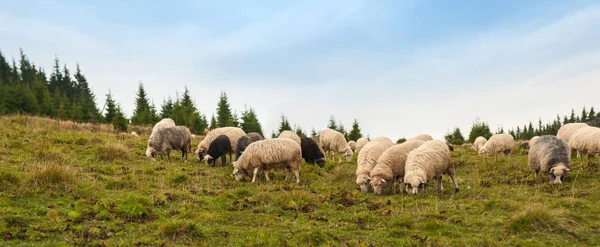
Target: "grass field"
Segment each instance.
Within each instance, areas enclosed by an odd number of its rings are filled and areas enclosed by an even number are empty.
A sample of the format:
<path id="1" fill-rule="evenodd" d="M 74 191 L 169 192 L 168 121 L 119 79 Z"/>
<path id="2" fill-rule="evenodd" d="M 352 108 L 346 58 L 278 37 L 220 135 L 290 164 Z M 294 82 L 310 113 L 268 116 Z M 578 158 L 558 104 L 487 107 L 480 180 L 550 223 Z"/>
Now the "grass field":
<path id="1" fill-rule="evenodd" d="M 444 194 L 436 194 L 434 184 L 430 184 L 427 193 L 413 196 L 391 191 L 383 196 L 360 193 L 355 183 L 355 161 L 341 164 L 328 163 L 322 168 L 306 165 L 301 168 L 301 183 L 297 185 L 291 181 L 283 181 L 283 171 L 271 172 L 272 181 L 267 183 L 261 175 L 258 183 L 236 182 L 231 175 L 232 167 L 208 167 L 193 160 L 151 163 L 144 155 L 147 137 L 120 136 L 104 132 L 77 131 L 31 120 L 26 123 L 24 117 L 0 117 L 0 246 L 70 246 L 74 245 L 111 246 L 201 245 L 220 246 L 490 246 L 587 246 L 600 245 L 600 159 L 572 159 L 572 172 L 561 187 L 543 183 L 536 186 L 533 173 L 527 166 L 525 150 L 518 150 L 509 156 L 482 157 L 467 148 L 457 148 L 452 158 L 457 167 L 456 177 L 462 191 L 454 193 L 449 179 L 444 175 Z"/>

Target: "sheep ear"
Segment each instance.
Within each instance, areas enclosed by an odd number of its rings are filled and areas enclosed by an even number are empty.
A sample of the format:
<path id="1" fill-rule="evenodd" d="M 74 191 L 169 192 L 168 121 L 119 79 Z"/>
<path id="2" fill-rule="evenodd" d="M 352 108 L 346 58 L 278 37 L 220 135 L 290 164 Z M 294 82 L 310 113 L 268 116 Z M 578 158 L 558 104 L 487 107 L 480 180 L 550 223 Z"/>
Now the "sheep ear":
<path id="1" fill-rule="evenodd" d="M 421 178 L 420 183 L 421 184 L 425 184 L 425 183 Z"/>

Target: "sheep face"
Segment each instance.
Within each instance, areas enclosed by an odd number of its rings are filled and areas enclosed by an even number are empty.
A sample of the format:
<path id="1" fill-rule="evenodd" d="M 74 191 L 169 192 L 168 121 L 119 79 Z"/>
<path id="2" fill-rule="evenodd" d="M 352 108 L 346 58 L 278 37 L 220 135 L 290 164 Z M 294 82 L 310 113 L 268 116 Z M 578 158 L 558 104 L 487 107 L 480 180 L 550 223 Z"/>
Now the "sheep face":
<path id="1" fill-rule="evenodd" d="M 201 162 L 207 154 L 206 155 L 206 150 L 202 149 L 198 149 L 197 152 L 197 158 L 198 162 Z"/>
<path id="2" fill-rule="evenodd" d="M 346 160 L 349 161 L 352 159 L 353 155 L 353 154 L 352 150 L 347 150 L 349 151 L 346 151 L 343 155 Z"/>
<path id="3" fill-rule="evenodd" d="M 239 169 L 235 168 L 234 169 L 232 174 L 234 175 L 236 181 L 239 182 L 243 179 L 244 175 Z M 235 167 L 235 163 L 234 161 L 234 165 Z"/>
<path id="4" fill-rule="evenodd" d="M 323 167 L 325 163 L 325 159 L 323 158 L 319 158 L 319 160 L 318 158 L 316 162 L 317 164 L 318 165 L 320 166 L 318 167 Z"/>
<path id="5" fill-rule="evenodd" d="M 419 193 L 420 191 L 425 190 L 426 184 L 426 182 L 422 179 L 418 177 L 411 177 L 404 181 L 406 185 L 406 187 L 405 188 L 407 193 L 415 195 Z"/>
<path id="6" fill-rule="evenodd" d="M 212 163 L 214 165 L 216 165 L 216 162 L 214 158 L 211 155 L 207 155 L 203 157 L 203 160 L 206 160 L 209 165 Z"/>
<path id="7" fill-rule="evenodd" d="M 559 164 L 551 169 L 548 174 L 548 179 L 551 183 L 556 184 L 562 184 L 562 179 L 563 179 L 567 176 L 570 171 L 567 167 L 567 166 L 563 164 Z"/>
<path id="8" fill-rule="evenodd" d="M 146 156 L 152 160 L 152 161 L 156 161 L 155 158 L 156 151 L 155 149 L 151 147 L 147 147 L 146 154 Z"/>
<path id="9" fill-rule="evenodd" d="M 358 176 L 356 182 L 359 186 L 362 192 L 368 192 L 369 188 L 369 186 L 371 179 L 366 174 L 362 174 Z"/>
<path id="10" fill-rule="evenodd" d="M 373 188 L 374 193 L 377 195 L 381 195 L 383 190 L 384 185 L 386 184 L 386 180 L 382 179 L 384 178 L 379 177 L 375 176 L 377 177 L 373 177 L 371 181 L 371 185 Z"/>

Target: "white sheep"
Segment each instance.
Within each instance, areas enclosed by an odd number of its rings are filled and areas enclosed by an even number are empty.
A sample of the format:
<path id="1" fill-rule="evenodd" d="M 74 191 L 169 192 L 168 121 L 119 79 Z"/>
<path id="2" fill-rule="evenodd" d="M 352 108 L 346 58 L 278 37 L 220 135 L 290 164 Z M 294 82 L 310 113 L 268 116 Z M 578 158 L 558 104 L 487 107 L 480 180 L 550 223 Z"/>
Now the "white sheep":
<path id="1" fill-rule="evenodd" d="M 456 182 L 454 174 L 455 168 L 450 159 L 450 152 L 447 145 L 443 142 L 439 140 L 434 140 L 426 142 L 409 153 L 405 166 L 404 182 L 407 193 L 412 194 L 416 194 L 422 190 L 426 190 L 426 186 L 429 181 L 435 179 L 437 180 L 437 188 L 438 192 L 443 192 L 442 177 L 444 173 L 448 174 L 454 184 L 456 193 L 459 191 L 459 187 Z"/>
<path id="2" fill-rule="evenodd" d="M 587 126 L 588 127 L 579 128 L 572 134 L 568 143 L 570 150 L 577 150 L 577 157 L 580 157 L 582 153 L 583 155 L 598 156 L 600 153 L 600 128 Z"/>
<path id="3" fill-rule="evenodd" d="M 512 150 L 515 144 L 514 137 L 509 134 L 495 134 L 479 149 L 479 154 L 490 154 L 503 153 L 508 155 Z"/>
<path id="4" fill-rule="evenodd" d="M 565 141 L 568 145 L 572 136 L 576 130 L 584 127 L 588 127 L 590 126 L 585 123 L 569 123 L 560 127 L 558 131 L 556 136 L 560 139 L 564 141 Z"/>
<path id="5" fill-rule="evenodd" d="M 208 133 L 203 140 L 199 143 L 195 152 L 196 158 L 197 156 L 198 161 L 202 161 L 204 158 L 211 142 L 219 136 L 222 135 L 226 135 L 230 140 L 232 146 L 232 150 L 236 150 L 236 146 L 237 140 L 241 137 L 247 135 L 241 128 L 233 127 L 223 127 L 221 128 L 217 128 L 209 132 Z"/>
<path id="6" fill-rule="evenodd" d="M 478 152 L 480 151 L 481 147 L 483 147 L 487 141 L 488 140 L 484 137 L 482 136 L 478 136 L 473 143 L 472 148 L 473 149 Z"/>
<path id="7" fill-rule="evenodd" d="M 395 144 L 388 138 L 388 140 L 382 139 L 374 140 L 365 145 L 361 151 L 358 156 L 357 162 L 356 177 L 356 183 L 360 188 L 364 192 L 368 192 L 369 188 L 370 179 L 369 177 L 371 172 L 376 165 L 379 158 L 387 149 Z"/>
<path id="8" fill-rule="evenodd" d="M 299 136 L 298 136 L 296 132 L 288 130 L 284 130 L 286 131 L 282 131 L 279 135 L 278 138 L 285 138 L 290 139 L 297 142 L 300 146 L 301 140 Z"/>
<path id="9" fill-rule="evenodd" d="M 174 126 L 176 127 L 162 128 L 158 129 L 154 134 L 152 138 L 148 140 L 146 155 L 153 161 L 155 161 L 156 153 L 162 153 L 163 151 L 167 151 L 168 159 L 170 162 L 170 150 L 180 150 L 182 153 L 182 162 L 187 158 L 187 154 L 191 147 L 191 133 L 186 126 Z"/>
<path id="10" fill-rule="evenodd" d="M 407 139 L 407 141 L 419 140 L 422 141 L 428 141 L 433 140 L 432 136 L 428 134 L 420 134 L 420 135 Z"/>
<path id="11" fill-rule="evenodd" d="M 528 143 L 531 148 L 531 144 L 532 146 L 539 137 L 540 139 L 540 136 L 535 136 L 531 138 Z"/>
<path id="12" fill-rule="evenodd" d="M 256 183 L 256 177 L 259 171 L 263 170 L 266 181 L 270 181 L 268 174 L 268 169 L 279 168 L 286 168 L 286 181 L 289 177 L 293 169 L 296 179 L 296 183 L 300 183 L 299 174 L 299 170 L 302 160 L 301 146 L 292 140 L 284 138 L 276 138 L 257 141 L 250 144 L 237 161 L 233 163 L 233 174 L 236 180 L 240 182 L 244 175 L 250 176 L 249 171 L 253 171 L 252 183 Z"/>
<path id="13" fill-rule="evenodd" d="M 405 172 L 405 164 L 407 157 L 410 152 L 423 144 L 425 142 L 416 140 L 418 141 L 408 141 L 401 144 L 396 144 L 384 151 L 377 161 L 376 165 L 370 173 L 370 183 L 373 188 L 374 194 L 379 195 L 382 193 L 383 187 L 395 187 L 396 181 L 402 182 Z"/>
<path id="14" fill-rule="evenodd" d="M 348 144 L 353 152 L 357 151 L 356 150 L 356 142 L 352 140 L 350 140 L 349 142 L 348 140 Z"/>
<path id="15" fill-rule="evenodd" d="M 332 158 L 334 153 L 338 153 L 339 155 L 344 157 L 348 161 L 350 161 L 353 155 L 353 152 L 347 142 L 343 134 L 335 130 L 330 129 L 326 129 L 320 132 L 319 141 L 320 139 L 320 145 L 328 155 L 330 160 Z M 341 163 L 341 156 L 339 161 Z"/>
<path id="16" fill-rule="evenodd" d="M 528 156 L 528 164 L 530 168 L 534 170 L 536 182 L 539 183 L 538 174 L 540 171 L 548 176 L 549 181 L 555 184 L 561 184 L 564 177 L 566 177 L 569 171 L 570 157 L 570 151 L 568 145 L 562 140 L 550 135 L 545 135 L 538 138 L 534 143 L 530 144 L 530 148 Z"/>
<path id="17" fill-rule="evenodd" d="M 129 134 L 134 137 L 138 137 L 139 135 L 134 131 Z"/>
<path id="18" fill-rule="evenodd" d="M 151 139 L 153 139 L 156 132 L 162 129 L 167 128 L 175 127 L 176 125 L 174 121 L 172 119 L 168 118 L 164 118 L 153 126 L 153 129 L 148 139 L 149 143 Z M 151 157 L 153 151 L 155 156 L 157 150 L 153 150 L 150 146 L 147 146 L 146 152 L 146 156 Z M 159 152 L 159 153 L 162 160 L 162 152 Z"/>
<path id="19" fill-rule="evenodd" d="M 368 143 L 369 143 L 369 140 L 366 138 L 364 137 L 357 139 L 356 144 L 355 153 L 360 153 L 360 152 L 364 146 Z"/>

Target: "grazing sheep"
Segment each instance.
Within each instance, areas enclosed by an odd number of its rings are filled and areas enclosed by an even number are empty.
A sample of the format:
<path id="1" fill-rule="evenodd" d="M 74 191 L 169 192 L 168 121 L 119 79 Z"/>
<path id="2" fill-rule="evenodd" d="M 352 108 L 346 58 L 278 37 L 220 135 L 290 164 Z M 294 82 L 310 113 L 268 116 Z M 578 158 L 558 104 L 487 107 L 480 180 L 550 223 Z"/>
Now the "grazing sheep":
<path id="1" fill-rule="evenodd" d="M 416 140 L 425 141 L 429 141 L 434 139 L 429 135 L 427 134 L 422 134 L 408 139 L 406 140 L 408 141 Z"/>
<path id="2" fill-rule="evenodd" d="M 216 165 L 216 159 L 221 158 L 221 163 L 224 167 L 226 164 L 226 158 L 225 154 L 229 154 L 231 160 L 232 160 L 231 156 L 232 150 L 230 139 L 225 135 L 219 135 L 216 139 L 211 142 L 208 149 L 207 154 L 204 158 L 209 166 L 211 164 Z"/>
<path id="3" fill-rule="evenodd" d="M 245 150 L 250 143 L 264 139 L 263 136 L 256 132 L 251 132 L 239 138 L 235 146 L 236 160 L 238 160 L 241 155 Z"/>
<path id="4" fill-rule="evenodd" d="M 556 184 L 561 184 L 564 177 L 566 177 L 569 171 L 570 162 L 570 154 L 568 145 L 563 140 L 551 135 L 545 135 L 538 138 L 530 147 L 528 158 L 529 167 L 534 170 L 535 174 L 536 183 L 539 183 L 538 173 L 541 171 L 542 173 L 547 175 L 550 182 Z"/>
<path id="5" fill-rule="evenodd" d="M 303 137 L 305 138 L 301 138 L 301 145 L 302 157 L 307 163 L 312 164 L 317 164 L 321 167 L 323 167 L 325 163 L 325 160 L 324 155 L 319 148 L 316 142 L 315 142 L 310 138 Z"/>
<path id="6" fill-rule="evenodd" d="M 261 170 L 263 170 L 265 175 L 266 181 L 270 181 L 268 174 L 268 169 L 277 168 L 286 168 L 286 181 L 289 177 L 293 169 L 296 179 L 296 183 L 300 183 L 299 174 L 299 170 L 302 160 L 302 154 L 301 147 L 295 141 L 284 138 L 276 138 L 274 139 L 268 139 L 254 142 L 249 145 L 241 156 L 240 159 L 233 163 L 234 168 L 233 173 L 235 177 L 236 181 L 240 181 L 244 175 L 250 176 L 247 170 L 253 170 L 252 183 L 255 183 L 257 174 Z"/>
<path id="7" fill-rule="evenodd" d="M 589 127 L 587 124 L 583 123 L 568 123 L 570 124 L 566 124 L 559 128 L 559 129 L 556 136 L 560 139 L 564 141 L 565 141 L 568 145 L 572 136 L 576 130 L 585 127 Z"/>
<path id="8" fill-rule="evenodd" d="M 529 142 L 524 142 L 522 143 L 518 146 L 522 149 L 529 149 L 530 147 Z"/>
<path id="9" fill-rule="evenodd" d="M 170 162 L 170 150 L 180 150 L 182 153 L 182 162 L 187 158 L 187 153 L 191 148 L 191 133 L 187 127 L 183 126 L 176 126 L 174 127 L 164 128 L 158 129 L 150 140 L 148 140 L 148 147 L 146 153 L 146 155 L 154 161 L 155 161 L 155 156 L 157 152 L 167 151 L 168 159 Z"/>
<path id="10" fill-rule="evenodd" d="M 215 139 L 220 135 L 226 135 L 230 139 L 233 150 L 237 149 L 236 148 L 236 144 L 239 138 L 247 134 L 240 128 L 234 127 L 221 127 L 223 128 L 218 128 L 211 131 L 207 134 L 203 140 L 199 143 L 195 152 L 198 161 L 202 161 L 203 158 L 206 154 L 206 152 L 211 142 Z"/>
<path id="11" fill-rule="evenodd" d="M 301 141 L 299 136 L 293 131 L 287 130 L 283 131 L 282 131 L 278 137 L 279 138 L 285 138 L 290 139 L 297 142 L 300 146 Z"/>
<path id="12" fill-rule="evenodd" d="M 494 154 L 502 152 L 507 155 L 511 152 L 515 144 L 513 135 L 508 134 L 494 134 L 480 149 L 478 154 Z"/>
<path id="13" fill-rule="evenodd" d="M 356 175 L 356 183 L 360 188 L 364 192 L 368 192 L 370 180 L 369 176 L 371 172 L 376 165 L 379 158 L 387 149 L 395 144 L 390 140 L 381 139 L 369 142 L 362 150 L 358 155 Z"/>
<path id="14" fill-rule="evenodd" d="M 586 123 L 590 126 L 595 127 L 600 127 L 600 117 L 596 118 Z"/>
<path id="15" fill-rule="evenodd" d="M 166 128 L 175 127 L 176 125 L 174 121 L 172 119 L 168 118 L 164 118 L 153 126 L 153 128 L 148 140 L 149 141 L 153 138 L 155 134 L 158 130 Z M 150 156 L 150 152 L 152 152 L 151 148 L 148 145 L 147 147 L 146 154 L 149 158 Z M 162 161 L 162 152 L 159 152 L 160 156 Z"/>
<path id="16" fill-rule="evenodd" d="M 487 141 L 488 140 L 485 137 L 481 136 L 478 137 L 477 137 L 473 143 L 472 147 L 475 151 L 479 152 L 482 146 L 483 147 Z"/>
<path id="17" fill-rule="evenodd" d="M 424 143 L 419 147 L 409 153 L 405 166 L 404 182 L 407 193 L 412 194 L 416 194 L 421 190 L 425 191 L 428 181 L 435 179 L 437 180 L 437 189 L 440 194 L 443 190 L 442 177 L 444 173 L 448 174 L 454 184 L 456 193 L 459 191 L 459 187 L 456 182 L 454 174 L 455 168 L 450 159 L 450 154 L 446 144 L 439 140 L 432 140 Z"/>
<path id="18" fill-rule="evenodd" d="M 353 152 L 357 151 L 356 150 L 356 142 L 352 140 L 350 140 L 349 142 L 348 140 L 348 144 Z"/>
<path id="19" fill-rule="evenodd" d="M 587 126 L 589 127 L 578 128 L 571 136 L 570 141 L 568 144 L 570 150 L 577 150 L 577 157 L 580 157 L 582 153 L 583 155 L 598 156 L 600 153 L 600 128 Z"/>
<path id="20" fill-rule="evenodd" d="M 132 131 L 130 135 L 134 137 L 138 137 L 139 136 L 134 130 L 133 133 Z"/>
<path id="21" fill-rule="evenodd" d="M 406 159 L 409 153 L 424 143 L 423 141 L 417 141 L 408 141 L 401 144 L 397 144 L 392 146 L 382 153 L 378 160 L 376 165 L 370 173 L 371 185 L 376 195 L 380 195 L 382 193 L 383 187 L 395 186 L 396 181 L 402 182 L 404 176 Z"/>
<path id="22" fill-rule="evenodd" d="M 326 129 L 320 132 L 320 141 L 321 147 L 325 150 L 326 154 L 329 153 L 329 157 L 333 157 L 333 153 L 337 153 L 342 156 L 348 161 L 350 161 L 353 155 L 353 152 L 347 142 L 343 134 L 335 130 L 330 129 Z M 341 158 L 340 156 L 339 162 L 341 162 Z"/>
<path id="23" fill-rule="evenodd" d="M 369 140 L 367 138 L 361 137 L 363 138 L 359 138 L 356 142 L 356 147 L 355 151 L 356 153 L 360 153 L 360 152 L 364 146 L 368 143 L 369 143 Z"/>

